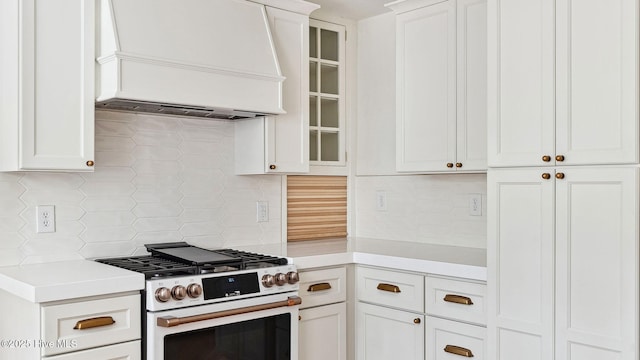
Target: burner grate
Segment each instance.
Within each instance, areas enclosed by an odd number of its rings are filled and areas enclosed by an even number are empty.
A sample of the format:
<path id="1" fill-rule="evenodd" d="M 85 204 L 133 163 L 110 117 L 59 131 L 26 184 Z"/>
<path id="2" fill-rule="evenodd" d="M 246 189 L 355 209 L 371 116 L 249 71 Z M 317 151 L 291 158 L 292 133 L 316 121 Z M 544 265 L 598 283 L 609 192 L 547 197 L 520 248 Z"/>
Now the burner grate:
<path id="1" fill-rule="evenodd" d="M 151 256 L 136 256 L 132 257 L 97 259 L 96 261 L 106 264 L 145 274 L 146 278 L 197 274 L 197 269 L 190 265 L 167 259 Z"/>

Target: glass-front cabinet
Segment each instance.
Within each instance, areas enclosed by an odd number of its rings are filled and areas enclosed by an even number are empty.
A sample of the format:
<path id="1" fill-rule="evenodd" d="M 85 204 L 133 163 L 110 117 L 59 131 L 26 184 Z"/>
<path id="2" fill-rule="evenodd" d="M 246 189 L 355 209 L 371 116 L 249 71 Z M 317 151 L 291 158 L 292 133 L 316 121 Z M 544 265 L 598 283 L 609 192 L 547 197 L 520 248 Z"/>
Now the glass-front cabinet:
<path id="1" fill-rule="evenodd" d="M 346 160 L 345 143 L 345 97 L 344 90 L 345 68 L 344 64 L 345 50 L 345 27 L 340 25 L 311 19 L 309 35 L 310 52 L 309 57 L 310 84 L 309 95 L 310 106 L 309 127 L 310 161 L 311 165 L 344 165 Z"/>

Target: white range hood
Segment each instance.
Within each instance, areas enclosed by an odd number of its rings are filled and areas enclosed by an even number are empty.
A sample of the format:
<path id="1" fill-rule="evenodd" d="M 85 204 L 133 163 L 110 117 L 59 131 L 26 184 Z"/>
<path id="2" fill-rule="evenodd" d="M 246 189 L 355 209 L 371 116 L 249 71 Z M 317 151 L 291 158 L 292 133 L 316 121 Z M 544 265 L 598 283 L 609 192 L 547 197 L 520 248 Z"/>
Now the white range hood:
<path id="1" fill-rule="evenodd" d="M 96 108 L 100 108 L 231 119 L 284 113 L 282 106 L 282 76 L 274 46 L 264 5 L 244 0 L 100 0 L 97 17 L 98 25 L 97 31 Z"/>

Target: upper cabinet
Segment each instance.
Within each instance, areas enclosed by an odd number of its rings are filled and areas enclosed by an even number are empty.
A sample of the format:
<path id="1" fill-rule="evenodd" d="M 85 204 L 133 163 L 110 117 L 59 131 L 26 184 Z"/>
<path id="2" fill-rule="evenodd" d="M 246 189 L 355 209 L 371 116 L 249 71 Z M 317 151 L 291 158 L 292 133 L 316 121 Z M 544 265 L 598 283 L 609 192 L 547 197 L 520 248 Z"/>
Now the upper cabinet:
<path id="1" fill-rule="evenodd" d="M 310 44 L 309 49 L 309 130 L 310 161 L 312 165 L 345 165 L 345 68 L 345 26 L 311 19 L 309 35 Z"/>
<path id="2" fill-rule="evenodd" d="M 308 3 L 304 9 L 299 9 L 302 13 L 266 7 L 267 14 L 272 32 L 273 39 L 282 73 L 286 78 L 283 84 L 283 104 L 286 114 L 274 116 L 235 120 L 235 148 L 236 174 L 293 173 L 305 173 L 309 171 L 309 100 L 308 96 L 309 82 L 309 13 L 318 6 Z"/>
<path id="3" fill-rule="evenodd" d="M 34 170 L 57 171 L 92 171 L 94 163 L 94 34 L 95 13 L 93 1 L 73 0 L 3 0 L 0 4 L 0 44 L 3 54 L 0 58 L 0 171 L 29 171 Z"/>
<path id="4" fill-rule="evenodd" d="M 486 170 L 486 0 L 450 0 L 446 1 L 404 0 L 388 4 L 397 14 L 396 24 L 396 169 L 400 172 L 435 172 L 480 171 Z"/>
<path id="5" fill-rule="evenodd" d="M 489 166 L 542 166 L 594 164 L 630 164 L 638 162 L 638 40 L 638 4 L 636 0 L 590 1 L 548 0 L 488 0 L 488 106 L 489 138 L 488 148 Z"/>

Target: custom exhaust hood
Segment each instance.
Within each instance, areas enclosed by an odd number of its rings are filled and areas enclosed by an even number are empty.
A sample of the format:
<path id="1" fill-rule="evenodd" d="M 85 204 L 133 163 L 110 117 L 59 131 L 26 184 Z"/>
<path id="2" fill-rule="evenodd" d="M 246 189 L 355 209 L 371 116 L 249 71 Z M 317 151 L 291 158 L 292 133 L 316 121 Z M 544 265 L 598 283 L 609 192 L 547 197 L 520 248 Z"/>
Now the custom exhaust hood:
<path id="1" fill-rule="evenodd" d="M 282 107 L 282 84 L 284 80 L 278 62 L 264 5 L 244 0 L 100 0 L 97 15 L 96 109 L 107 109 L 229 119 L 242 118 L 285 113 Z"/>

